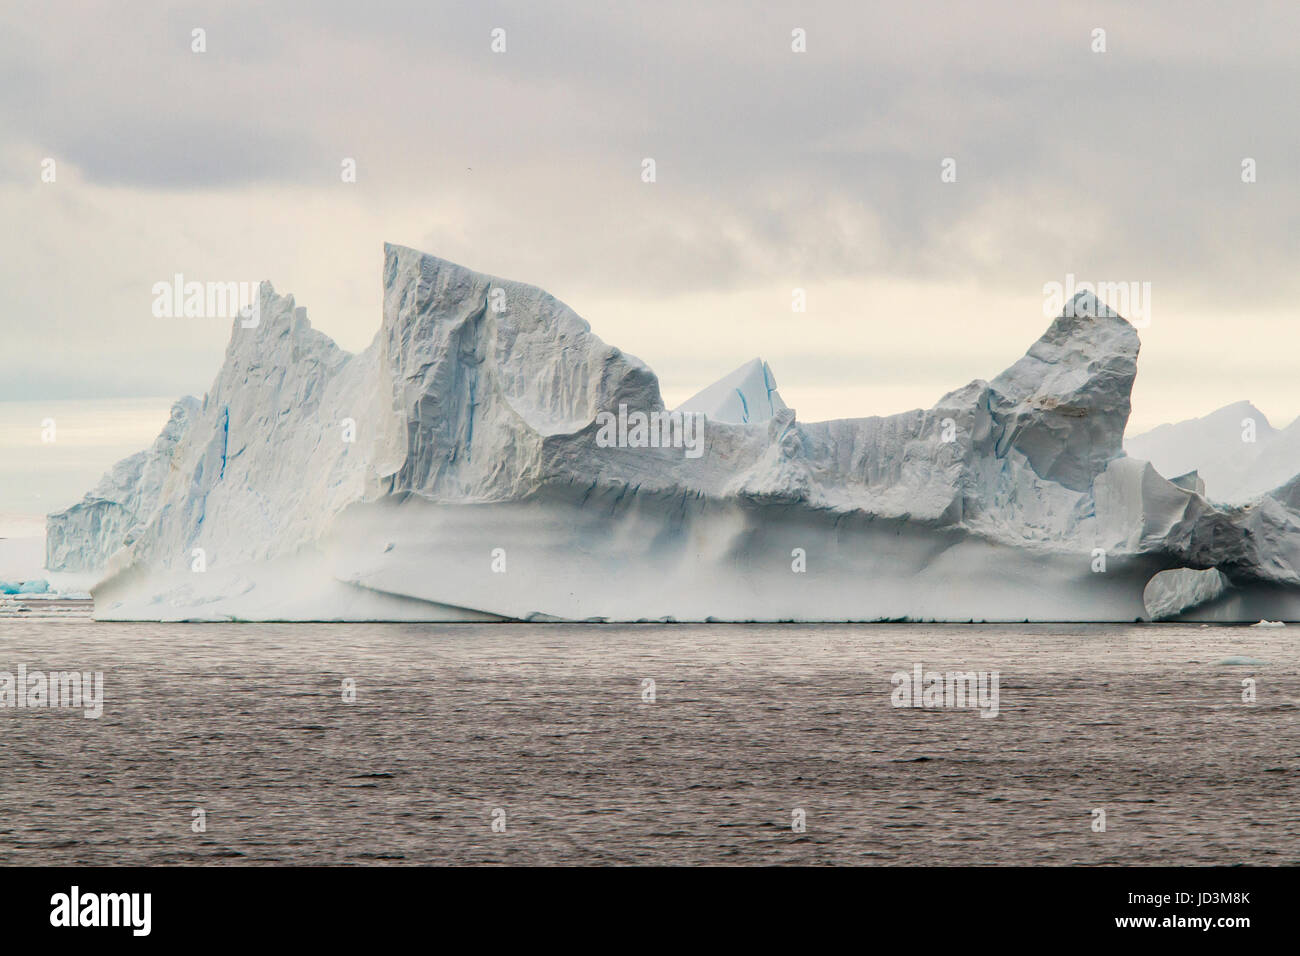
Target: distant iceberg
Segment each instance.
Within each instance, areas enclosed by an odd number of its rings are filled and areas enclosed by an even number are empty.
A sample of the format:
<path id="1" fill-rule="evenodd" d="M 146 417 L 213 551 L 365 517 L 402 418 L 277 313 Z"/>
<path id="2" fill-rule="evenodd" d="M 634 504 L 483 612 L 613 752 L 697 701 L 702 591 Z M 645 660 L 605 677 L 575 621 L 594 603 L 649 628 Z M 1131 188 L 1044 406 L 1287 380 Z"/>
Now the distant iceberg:
<path id="1" fill-rule="evenodd" d="M 1172 476 L 1194 471 L 1204 487 L 1204 492 L 1212 501 L 1243 504 L 1279 488 L 1300 473 L 1300 418 L 1283 430 L 1273 427 L 1263 412 L 1246 400 L 1223 407 L 1203 417 L 1164 425 L 1125 440 L 1127 454 L 1150 461 L 1162 475 Z"/>
<path id="2" fill-rule="evenodd" d="M 42 579 L 19 582 L 12 582 L 0 581 L 0 595 L 40 595 L 50 593 L 49 581 Z"/>
<path id="3" fill-rule="evenodd" d="M 804 424 L 782 400 L 767 363 L 755 359 L 670 413 L 647 365 L 600 340 L 575 312 L 536 287 L 484 275 L 405 247 L 385 246 L 383 324 L 368 350 L 350 355 L 311 327 L 302 308 L 263 282 L 257 328 L 234 327 L 223 367 L 204 400 L 182 399 L 153 447 L 118 464 L 83 502 L 48 518 L 47 563 L 51 571 L 95 569 L 95 614 L 102 619 L 177 620 L 968 621 L 1300 618 L 1300 479 L 1239 509 L 1211 505 L 1182 470 L 1177 484 L 1122 449 L 1139 347 L 1138 334 L 1126 320 L 1090 301 L 1074 302 L 1011 369 L 950 392 L 928 411 Z M 681 411 L 703 413 L 702 454 L 692 458 L 668 441 L 647 441 L 640 422 L 668 423 Z M 622 413 L 618 443 L 596 442 L 597 419 Z M 1222 576 L 1158 575 L 1179 569 Z"/>

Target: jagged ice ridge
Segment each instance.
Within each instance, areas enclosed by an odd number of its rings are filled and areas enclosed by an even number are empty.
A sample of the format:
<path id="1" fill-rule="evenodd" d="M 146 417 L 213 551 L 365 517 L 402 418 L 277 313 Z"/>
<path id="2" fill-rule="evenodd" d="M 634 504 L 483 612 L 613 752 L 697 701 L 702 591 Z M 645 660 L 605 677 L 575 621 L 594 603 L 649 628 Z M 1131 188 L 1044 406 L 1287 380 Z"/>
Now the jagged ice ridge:
<path id="1" fill-rule="evenodd" d="M 575 312 L 536 287 L 484 275 L 404 247 L 385 246 L 383 324 L 370 348 L 353 356 L 310 327 L 304 310 L 263 282 L 259 325 L 234 328 L 222 369 L 204 400 L 182 399 L 154 446 L 118 464 L 84 501 L 48 519 L 48 569 L 103 572 L 93 592 L 99 618 L 154 620 L 733 620 L 737 621 L 1008 620 L 1131 621 L 1138 618 L 1297 619 L 1300 614 L 1300 478 L 1243 506 L 1212 505 L 1191 479 L 1172 482 L 1122 449 L 1140 346 L 1131 324 L 1086 294 L 1076 299 L 1017 363 L 990 381 L 977 380 L 942 397 L 933 408 L 889 416 L 802 423 L 780 398 L 768 364 L 755 359 L 673 411 L 703 414 L 702 454 L 692 458 L 670 443 L 597 442 L 598 423 L 624 406 L 648 417 L 667 414 L 655 375 L 644 363 L 601 341 Z"/>

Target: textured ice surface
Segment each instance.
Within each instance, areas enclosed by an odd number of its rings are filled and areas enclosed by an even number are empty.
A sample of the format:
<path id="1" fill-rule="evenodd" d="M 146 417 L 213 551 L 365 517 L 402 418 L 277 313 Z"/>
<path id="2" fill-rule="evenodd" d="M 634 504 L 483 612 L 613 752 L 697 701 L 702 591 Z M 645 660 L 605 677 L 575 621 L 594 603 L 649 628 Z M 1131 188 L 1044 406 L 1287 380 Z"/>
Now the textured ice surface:
<path id="1" fill-rule="evenodd" d="M 788 408 L 778 393 L 776 381 L 769 365 L 760 358 L 755 358 L 718 381 L 702 390 L 678 407 L 677 411 L 702 413 L 713 421 L 746 424 L 762 424 Z"/>
<path id="2" fill-rule="evenodd" d="M 136 453 L 117 463 L 82 501 L 63 511 L 48 516 L 46 531 L 46 564 L 51 570 L 76 573 L 102 569 L 113 553 L 134 541 L 136 534 L 159 507 L 163 483 L 170 471 L 174 449 L 199 407 L 198 400 L 187 396 L 174 404 L 168 422 L 149 450 Z"/>
<path id="3" fill-rule="evenodd" d="M 153 448 L 118 465 L 84 502 L 50 518 L 49 567 L 104 569 L 94 593 L 99 617 L 144 619 L 993 620 L 1131 620 L 1148 616 L 1143 590 L 1161 570 L 1218 568 L 1230 584 L 1214 613 L 1292 619 L 1300 616 L 1300 486 L 1289 486 L 1247 508 L 1220 509 L 1121 450 L 1140 342 L 1130 323 L 1104 308 L 1067 309 L 1009 370 L 948 393 L 931 410 L 804 424 L 781 401 L 766 363 L 751 362 L 693 400 L 706 415 L 702 456 L 628 432 L 628 442 L 608 448 L 596 441 L 598 413 L 625 410 L 665 420 L 658 379 L 642 362 L 601 341 L 575 312 L 534 286 L 486 276 L 408 248 L 385 247 L 383 323 L 371 347 L 353 356 L 310 327 L 304 310 L 263 283 L 259 326 L 234 325 L 223 368 L 203 401 L 184 400 Z"/>
<path id="4" fill-rule="evenodd" d="M 1143 598 L 1145 607 L 1151 620 L 1173 619 L 1186 610 L 1202 606 L 1221 597 L 1230 586 L 1228 580 L 1216 569 L 1199 571 L 1185 568 L 1163 571 L 1152 577 L 1145 588 Z"/>

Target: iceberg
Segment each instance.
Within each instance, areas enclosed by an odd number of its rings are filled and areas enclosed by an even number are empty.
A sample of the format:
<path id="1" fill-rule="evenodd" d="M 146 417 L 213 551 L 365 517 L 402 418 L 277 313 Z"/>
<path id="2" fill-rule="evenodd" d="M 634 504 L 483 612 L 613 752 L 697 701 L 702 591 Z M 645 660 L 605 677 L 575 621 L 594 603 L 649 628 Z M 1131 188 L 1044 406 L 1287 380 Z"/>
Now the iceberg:
<path id="1" fill-rule="evenodd" d="M 768 363 L 760 358 L 755 358 L 684 402 L 674 411 L 701 413 L 712 421 L 742 424 L 762 424 L 788 408 L 777 391 L 775 378 Z"/>
<path id="2" fill-rule="evenodd" d="M 18 582 L 0 581 L 0 595 L 39 595 L 52 593 L 49 582 L 43 579 Z"/>
<path id="3" fill-rule="evenodd" d="M 173 404 L 169 420 L 152 446 L 117 463 L 80 502 L 65 510 L 48 516 L 46 527 L 46 567 L 50 570 L 69 573 L 92 572 L 103 568 L 112 554 L 131 543 L 158 506 L 164 479 L 169 472 L 175 447 L 199 407 L 198 400 L 188 396 Z"/>
<path id="4" fill-rule="evenodd" d="M 1075 298 L 1019 361 L 990 381 L 976 380 L 943 396 L 931 409 L 803 424 L 781 398 L 767 363 L 754 360 L 669 413 L 649 367 L 598 338 L 576 313 L 537 287 L 482 274 L 412 249 L 385 245 L 382 325 L 368 349 L 352 355 L 312 328 L 304 309 L 263 282 L 258 326 L 234 325 L 222 368 L 204 399 L 182 399 L 153 447 L 117 465 L 84 501 L 48 518 L 48 570 L 95 569 L 95 617 L 120 620 L 1015 621 L 1130 621 L 1153 617 L 1143 595 L 1162 571 L 1218 571 L 1221 589 L 1178 580 L 1154 588 L 1161 615 L 1300 619 L 1300 481 L 1245 507 L 1209 503 L 1193 481 L 1173 482 L 1122 449 L 1140 343 L 1130 323 L 1085 295 Z M 630 427 L 614 442 L 597 440 L 601 420 L 668 422 L 685 412 L 701 416 L 699 455 Z"/>
<path id="5" fill-rule="evenodd" d="M 1198 570 L 1180 568 L 1160 572 L 1153 576 L 1144 590 L 1143 599 L 1144 605 L 1151 620 L 1166 620 L 1175 619 L 1186 611 L 1209 604 L 1224 594 L 1231 584 L 1218 569 Z"/>

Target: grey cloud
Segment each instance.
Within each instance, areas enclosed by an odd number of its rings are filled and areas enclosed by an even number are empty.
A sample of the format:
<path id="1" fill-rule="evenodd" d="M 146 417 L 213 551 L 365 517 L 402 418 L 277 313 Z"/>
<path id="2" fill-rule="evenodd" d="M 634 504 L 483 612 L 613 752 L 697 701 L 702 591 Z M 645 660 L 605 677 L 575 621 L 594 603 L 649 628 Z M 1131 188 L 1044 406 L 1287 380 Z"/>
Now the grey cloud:
<path id="1" fill-rule="evenodd" d="M 1035 2 L 921 4 L 824 2 L 770 8 L 739 2 L 661 4 L 352 2 L 51 4 L 0 11 L 0 129 L 6 139 L 63 157 L 95 184 L 177 192 L 223 188 L 236 208 L 252 183 L 326 190 L 336 184 L 340 156 L 356 155 L 364 173 L 357 195 L 398 205 L 408 196 L 429 208 L 425 247 L 496 272 L 501 261 L 528 281 L 645 296 L 740 289 L 762 282 L 883 276 L 1024 290 L 1061 277 L 1140 279 L 1227 310 L 1276 306 L 1297 293 L 1300 130 L 1293 61 L 1300 9 L 1284 3 L 1237 9 L 1211 2 L 1095 3 L 1065 11 Z M 648 188 L 636 179 L 642 156 L 656 157 L 660 181 Z M 187 47 L 192 26 L 208 29 L 209 53 L 196 57 Z M 1240 183 L 1241 157 L 1258 159 L 1259 183 Z M 807 28 L 809 53 L 789 53 L 789 31 Z M 1087 49 L 1092 27 L 1107 28 L 1109 53 Z M 509 53 L 489 52 L 489 30 L 506 28 Z M 958 183 L 940 184 L 939 161 L 957 159 Z M 95 237 L 108 258 L 112 237 Z"/>

